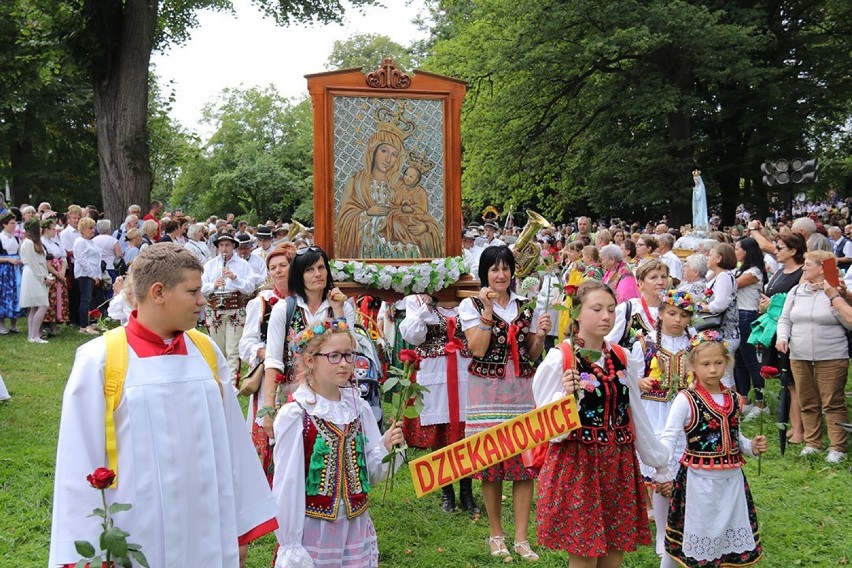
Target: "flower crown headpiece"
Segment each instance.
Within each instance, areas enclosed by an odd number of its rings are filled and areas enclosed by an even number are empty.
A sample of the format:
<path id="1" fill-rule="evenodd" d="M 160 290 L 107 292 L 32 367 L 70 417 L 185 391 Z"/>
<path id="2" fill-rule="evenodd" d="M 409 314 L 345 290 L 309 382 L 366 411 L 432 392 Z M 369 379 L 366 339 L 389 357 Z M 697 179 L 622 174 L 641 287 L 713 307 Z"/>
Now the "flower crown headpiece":
<path id="1" fill-rule="evenodd" d="M 668 290 L 662 297 L 662 302 L 666 304 L 672 305 L 689 312 L 695 312 L 695 301 L 689 293 L 681 290 Z"/>
<path id="2" fill-rule="evenodd" d="M 301 353 L 304 348 L 312 339 L 325 333 L 330 330 L 337 331 L 344 331 L 350 329 L 344 317 L 339 317 L 319 323 L 313 325 L 305 329 L 296 336 L 290 347 L 291 350 L 296 353 Z"/>
<path id="3" fill-rule="evenodd" d="M 715 330 L 704 330 L 699 332 L 691 339 L 687 348 L 687 352 L 691 352 L 695 348 L 704 343 L 711 342 L 720 343 L 726 350 L 728 347 L 728 342 L 724 340 L 719 332 Z"/>

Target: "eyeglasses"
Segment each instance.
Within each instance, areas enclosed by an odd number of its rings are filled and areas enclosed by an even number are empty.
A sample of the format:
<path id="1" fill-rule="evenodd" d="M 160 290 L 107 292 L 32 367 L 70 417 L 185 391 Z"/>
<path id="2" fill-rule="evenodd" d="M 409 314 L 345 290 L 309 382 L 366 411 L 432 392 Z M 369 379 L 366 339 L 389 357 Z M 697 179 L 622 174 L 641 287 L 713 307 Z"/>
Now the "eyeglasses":
<path id="1" fill-rule="evenodd" d="M 340 363 L 344 358 L 347 363 L 353 363 L 358 353 L 350 351 L 343 353 L 334 351 L 336 352 L 320 353 L 316 353 L 316 355 L 323 356 L 327 358 L 328 362 L 332 365 L 336 365 Z"/>
<path id="2" fill-rule="evenodd" d="M 307 246 L 301 248 L 296 251 L 296 255 L 300 256 L 304 254 L 308 251 L 310 251 L 322 253 L 322 249 L 320 247 L 316 246 Z"/>

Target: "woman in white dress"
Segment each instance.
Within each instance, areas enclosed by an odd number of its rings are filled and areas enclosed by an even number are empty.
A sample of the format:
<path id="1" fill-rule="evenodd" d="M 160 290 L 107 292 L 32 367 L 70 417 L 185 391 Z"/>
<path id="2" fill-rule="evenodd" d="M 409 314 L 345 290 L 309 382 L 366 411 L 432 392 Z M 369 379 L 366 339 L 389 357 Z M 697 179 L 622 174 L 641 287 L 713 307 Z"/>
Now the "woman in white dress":
<path id="1" fill-rule="evenodd" d="M 667 265 L 658 259 L 650 259 L 642 263 L 636 271 L 636 280 L 640 293 L 639 298 L 630 299 L 617 305 L 615 316 L 615 323 L 612 330 L 606 337 L 606 342 L 617 343 L 629 350 L 636 341 L 637 335 L 652 333 L 656 329 L 658 312 L 662 299 L 662 295 L 665 291 L 668 284 L 669 269 Z"/>
<path id="2" fill-rule="evenodd" d="M 54 278 L 54 284 L 48 287 L 48 295 L 49 305 L 43 323 L 47 325 L 47 334 L 48 338 L 55 336 L 57 332 L 57 323 L 65 323 L 69 321 L 69 310 L 68 283 L 66 279 L 67 267 L 67 255 L 58 237 L 55 219 L 47 218 L 42 221 L 42 234 L 41 241 L 47 253 L 47 264 L 48 270 Z"/>
<path id="3" fill-rule="evenodd" d="M 46 252 L 41 240 L 41 228 L 38 219 L 33 218 L 25 223 L 25 237 L 20 248 L 20 256 L 24 266 L 23 270 L 20 300 L 20 308 L 29 308 L 28 321 L 28 339 L 30 343 L 44 344 L 48 342 L 40 337 L 41 333 L 41 326 L 49 305 L 48 292 L 48 286 L 53 284 L 53 278 L 48 271 Z"/>

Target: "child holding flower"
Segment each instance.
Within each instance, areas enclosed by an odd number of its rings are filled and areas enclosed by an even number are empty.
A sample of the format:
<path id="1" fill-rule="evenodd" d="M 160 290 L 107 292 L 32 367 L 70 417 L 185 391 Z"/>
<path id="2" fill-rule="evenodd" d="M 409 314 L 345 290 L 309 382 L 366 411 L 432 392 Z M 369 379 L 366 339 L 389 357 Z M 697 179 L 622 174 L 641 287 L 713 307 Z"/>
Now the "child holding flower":
<path id="1" fill-rule="evenodd" d="M 638 381 L 643 406 L 656 436 L 660 435 L 665 427 L 672 401 L 679 391 L 688 386 L 686 366 L 687 349 L 691 338 L 689 325 L 696 306 L 688 292 L 670 290 L 663 296 L 655 331 L 645 336 L 640 336 L 633 347 L 633 355 L 644 360 L 645 366 L 642 378 Z M 659 557 L 664 555 L 665 520 L 670 500 L 657 490 L 650 496 L 656 525 L 656 551 Z M 685 437 L 681 435 L 670 454 L 669 467 L 675 472 L 686 444 Z M 645 465 L 640 458 L 640 470 L 647 483 L 652 481 L 656 469 Z"/>
<path id="2" fill-rule="evenodd" d="M 639 544 L 651 544 L 644 504 L 643 485 L 636 456 L 637 449 L 644 463 L 657 468 L 658 480 L 669 479 L 668 453 L 657 439 L 641 404 L 636 378 L 643 366 L 640 358 L 627 356 L 621 347 L 604 339 L 614 325 L 616 300 L 614 292 L 606 285 L 590 279 L 580 285 L 573 300 L 578 312 L 575 320 L 570 361 L 564 361 L 562 347 L 551 350 L 537 371 L 533 383 L 536 405 L 542 406 L 572 394 L 577 396 L 581 427 L 551 442 L 539 475 L 539 499 L 537 509 L 538 540 L 541 545 L 570 552 L 570 568 L 602 566 L 616 567 L 621 564 L 624 552 L 635 550 Z"/>
<path id="3" fill-rule="evenodd" d="M 315 323 L 296 336 L 291 348 L 298 356 L 300 383 L 292 396 L 294 401 L 283 406 L 274 421 L 275 434 L 273 495 L 277 504 L 279 527 L 277 534 L 281 546 L 274 565 L 278 568 L 307 568 L 315 565 L 328 567 L 371 568 L 378 566 L 378 552 L 376 532 L 368 512 L 368 493 L 372 485 L 392 475 L 401 460 L 385 463 L 384 459 L 393 446 L 404 441 L 402 428 L 394 422 L 382 437 L 371 408 L 351 381 L 356 353 L 356 342 L 344 318 Z"/>
<path id="4" fill-rule="evenodd" d="M 729 351 L 716 332 L 703 331 L 691 341 L 687 362 L 695 380 L 693 386 L 680 392 L 673 402 L 661 440 L 670 451 L 674 451 L 682 435 L 686 434 L 687 444 L 671 492 L 671 500 L 666 527 L 665 555 L 660 568 L 711 566 L 749 566 L 763 558 L 754 504 L 742 468 L 745 461 L 742 455 L 759 455 L 767 450 L 766 438 L 760 434 L 750 441 L 739 432 L 739 420 L 744 400 L 733 391 L 723 386 L 720 381 L 733 361 Z"/>

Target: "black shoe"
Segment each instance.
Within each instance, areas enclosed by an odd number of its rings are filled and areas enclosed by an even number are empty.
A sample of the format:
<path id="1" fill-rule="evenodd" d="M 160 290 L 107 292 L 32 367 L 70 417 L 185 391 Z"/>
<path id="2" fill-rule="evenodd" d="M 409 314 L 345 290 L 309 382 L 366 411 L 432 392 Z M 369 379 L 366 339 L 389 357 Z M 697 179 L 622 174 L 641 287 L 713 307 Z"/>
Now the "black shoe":
<path id="1" fill-rule="evenodd" d="M 451 484 L 446 486 L 441 489 L 442 498 L 441 501 L 441 509 L 445 512 L 453 512 L 456 507 L 455 502 L 455 498 L 453 486 Z"/>
<path id="2" fill-rule="evenodd" d="M 479 515 L 481 512 L 474 500 L 472 489 L 472 480 L 469 478 L 464 478 L 459 481 L 460 490 L 459 495 L 460 508 L 464 511 L 472 515 Z"/>
<path id="3" fill-rule="evenodd" d="M 8 330 L 8 333 L 13 334 L 20 334 L 21 332 L 17 328 L 13 328 Z"/>

